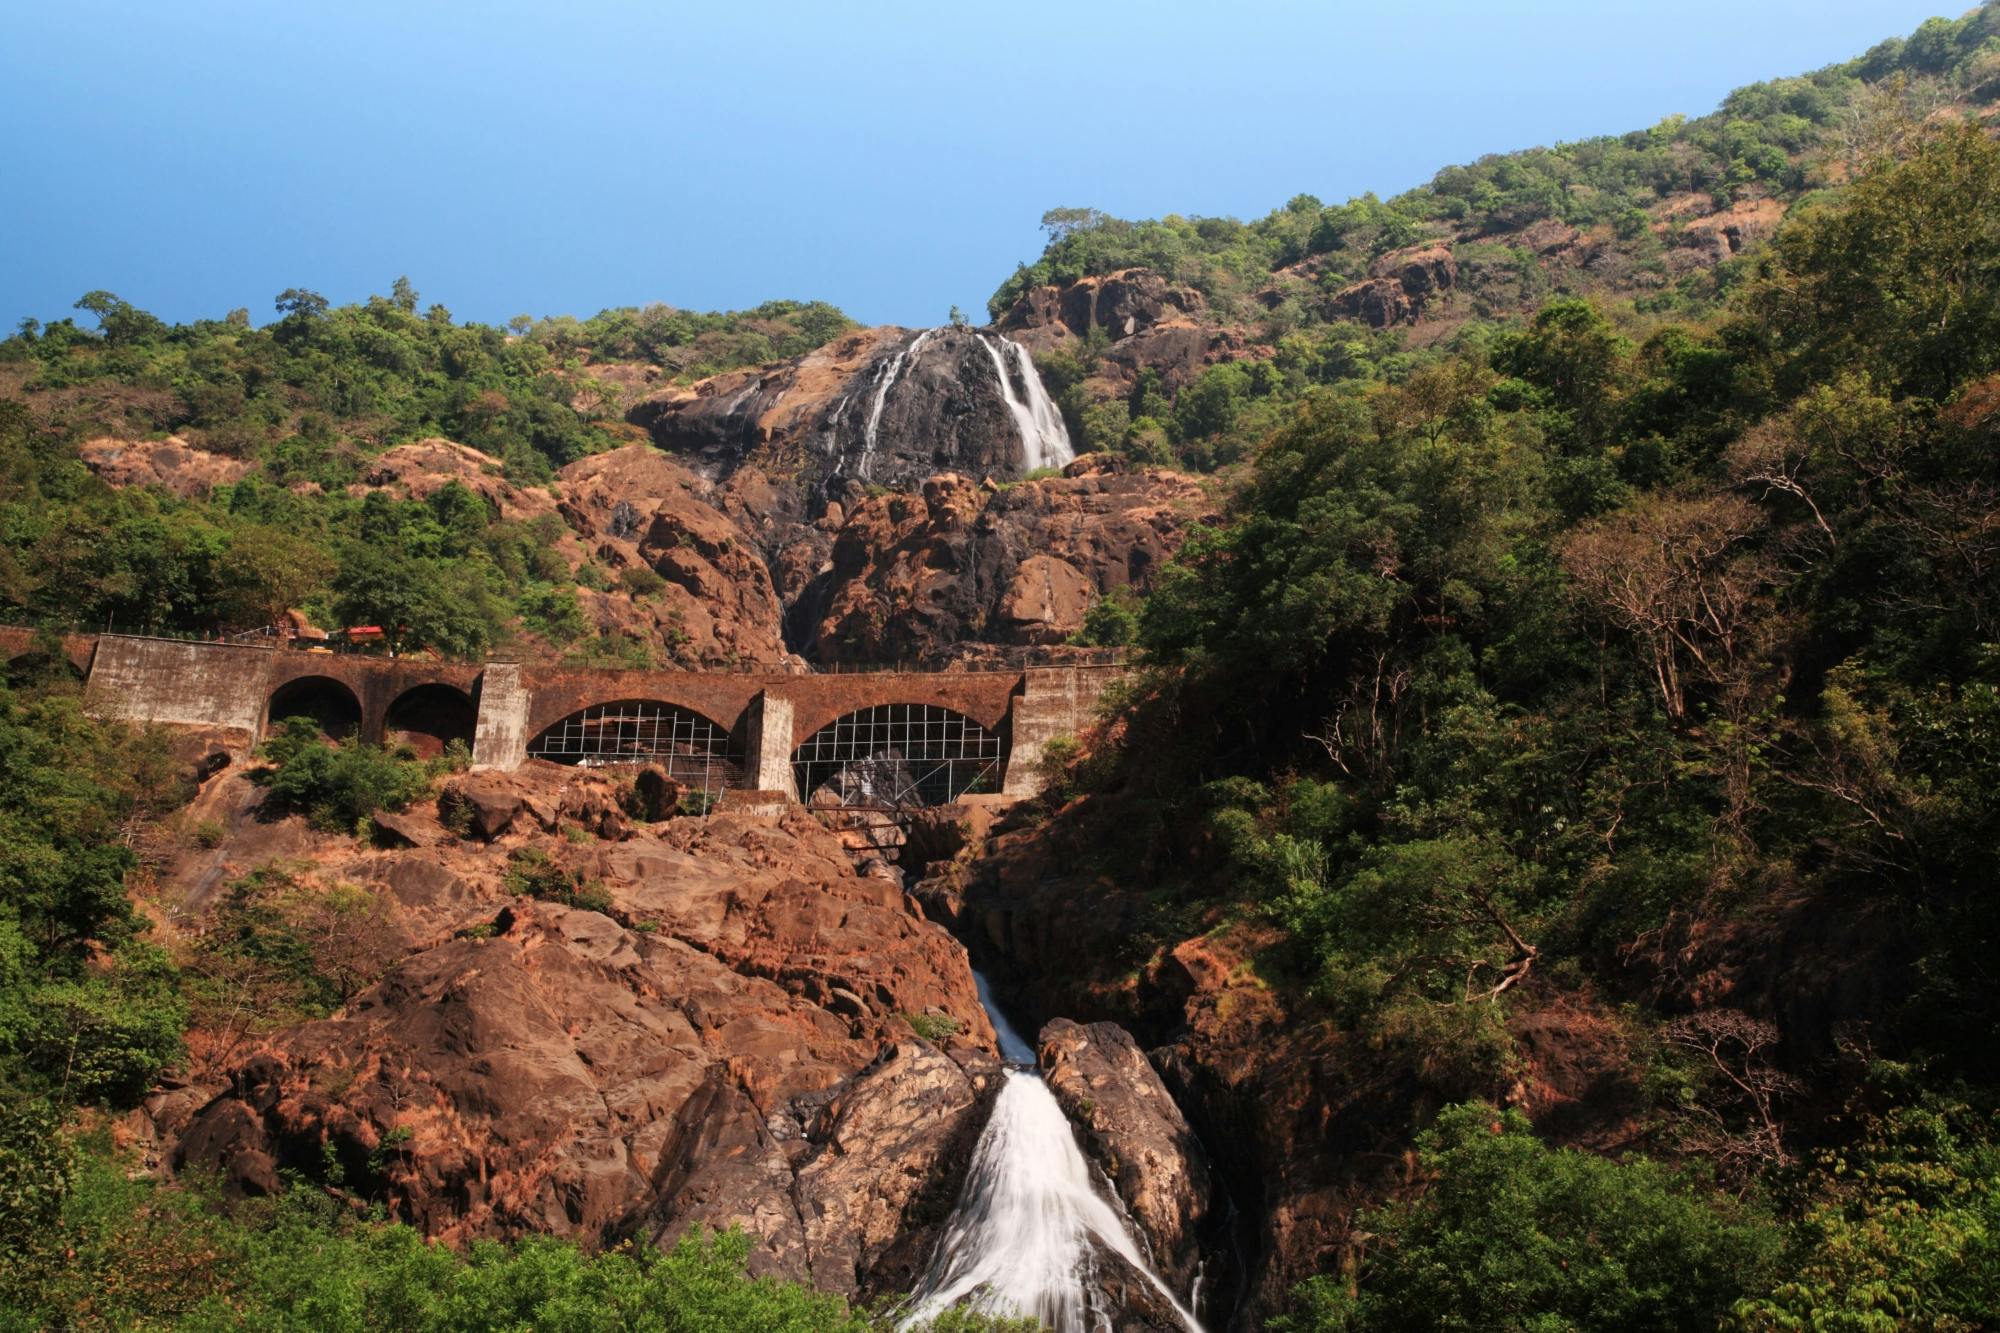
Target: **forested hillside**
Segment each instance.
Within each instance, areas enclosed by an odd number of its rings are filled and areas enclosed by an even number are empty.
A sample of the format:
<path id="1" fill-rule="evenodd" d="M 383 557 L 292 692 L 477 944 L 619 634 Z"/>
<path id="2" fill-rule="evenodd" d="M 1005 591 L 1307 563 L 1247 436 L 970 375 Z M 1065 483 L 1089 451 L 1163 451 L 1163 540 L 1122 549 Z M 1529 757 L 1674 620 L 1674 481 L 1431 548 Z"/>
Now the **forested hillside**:
<path id="1" fill-rule="evenodd" d="M 2000 811 L 2000 148 L 1984 127 L 1950 115 L 1909 127 L 1838 189 L 1797 207 L 1707 321 L 1633 342 L 1587 300 L 1553 299 L 1524 324 L 1360 391 L 1320 390 L 1256 452 L 1229 522 L 1192 538 L 1138 617 L 1150 681 L 1115 734 L 1072 769 L 1076 845 L 1094 875 L 1159 884 L 1142 911 L 1146 933 L 1090 976 L 1144 1011 L 1191 933 L 1282 997 L 1287 1022 L 1235 1045 L 1276 1042 L 1254 1107 L 1219 1092 L 1227 1057 L 1211 1045 L 1216 1118 L 1255 1125 L 1241 1170 L 1270 1178 L 1328 1150 L 1278 1106 L 1328 1099 L 1340 1176 L 1357 1169 L 1389 1197 L 1336 1223 L 1292 1327 L 1990 1327 L 2000 1312 L 2000 1182 L 1992 1044 L 2000 1003 L 1991 962 L 2000 934 L 1988 873 Z M 1538 1144 L 1525 1118 L 1480 1104 L 1431 1115 L 1468 1097 L 1524 1109 L 1558 1141 L 1618 1147 L 1619 1167 Z M 1418 1130 L 1416 1165 L 1373 1173 L 1348 1152 L 1395 1154 Z M 1112 941 L 1092 938 L 1047 966 L 1072 969 Z M 1092 983 L 1047 977 L 1065 998 Z"/>
<path id="2" fill-rule="evenodd" d="M 868 387 L 867 446 L 915 339 L 864 336 L 823 303 L 702 316 L 662 307 L 462 326 L 407 284 L 355 307 L 288 290 L 262 328 L 243 313 L 173 328 L 102 291 L 0 343 L 0 618 L 48 631 L 0 680 L 0 1328 L 857 1329 L 892 1327 L 892 1304 L 949 1212 L 971 1139 L 919 1141 L 941 1107 L 973 1120 L 996 1063 L 966 949 L 1019 1020 L 1110 1026 L 1213 1165 L 1202 1274 L 1232 1330 L 2000 1328 L 2000 898 L 2000 138 L 2000 0 L 1823 71 L 1739 90 L 1710 116 L 1450 168 L 1408 195 L 1328 206 L 1304 194 L 1257 222 L 1050 212 L 1048 248 L 995 292 L 995 327 L 1029 346 L 1082 454 L 1065 475 L 942 476 L 899 489 L 832 472 L 795 492 L 744 463 L 724 484 L 649 443 L 642 403 L 727 407 L 799 388 L 831 422 Z M 937 594 L 931 577 L 1086 607 L 1075 641 L 1126 648 L 1136 669 L 1088 731 L 1044 751 L 1042 796 L 934 836 L 906 886 L 871 842 L 856 862 L 811 811 L 710 820 L 704 799 L 646 813 L 637 782 L 570 770 L 521 779 L 499 828 L 476 832 L 456 748 L 428 758 L 295 724 L 216 768 L 165 733 L 91 717 L 56 630 L 107 625 L 211 636 L 308 614 L 389 626 L 399 649 L 475 657 L 503 643 L 584 664 L 729 666 L 786 659 L 796 605 L 892 646 L 907 626 L 1063 652 L 1069 624 Z M 754 1234 L 667 1233 L 661 1201 L 701 1166 L 700 1204 L 774 1198 Z M 964 364 L 996 366 L 985 406 L 1015 402 L 999 343 L 956 330 Z M 1087 1096 L 1064 1106 L 1087 1140 L 1123 1128 Z M 968 399 L 935 367 L 921 388 L 960 417 Z M 803 1268 L 811 1227 L 848 1247 Z M 924 1177 L 912 1143 L 960 1172 Z M 1011 1327 L 953 1312 L 938 1330 Z"/>
<path id="3" fill-rule="evenodd" d="M 547 484 L 558 467 L 644 437 L 622 423 L 623 407 L 654 385 L 805 352 L 853 325 L 824 303 L 772 302 L 742 314 L 696 314 L 662 306 L 605 311 L 592 318 L 515 319 L 509 329 L 457 324 L 440 305 L 419 313 L 417 292 L 399 278 L 389 297 L 337 309 L 312 291 L 290 290 L 276 298 L 277 320 L 254 328 L 245 312 L 175 328 L 103 291 L 78 301 L 99 326 L 28 320 L 0 349 L 0 618 L 19 623 L 208 634 L 269 624 L 289 607 L 306 608 L 325 624 L 409 621 L 413 646 L 472 655 L 520 631 L 556 648 L 643 662 L 670 655 L 669 646 L 598 634 L 577 609 L 576 592 L 611 589 L 616 572 L 560 559 L 552 547 L 565 530 L 553 512 L 506 515 L 463 483 L 481 484 L 479 467 L 420 496 L 362 486 L 387 447 L 438 437 L 480 451 L 486 472 L 522 488 Z M 162 440 L 179 472 L 98 476 L 87 443 Z"/>
<path id="4" fill-rule="evenodd" d="M 1004 328 L 1028 293 L 1138 267 L 1194 293 L 1197 323 L 1229 333 L 1184 385 L 1114 372 L 1103 330 L 1064 346 L 1046 364 L 1079 440 L 1141 457 L 1208 467 L 1242 458 L 1313 387 L 1397 383 L 1446 350 L 1484 357 L 1495 334 L 1559 296 L 1587 297 L 1628 337 L 1660 356 L 1672 349 L 1648 342 L 1667 329 L 1710 318 L 1789 207 L 1838 188 L 1863 162 L 1898 146 L 1911 127 L 1934 115 L 1983 116 L 2000 93 L 2000 9 L 1985 4 L 1958 19 L 1935 19 L 1846 63 L 1739 89 L 1710 115 L 1670 117 L 1649 129 L 1503 154 L 1441 170 L 1429 184 L 1383 201 L 1371 194 L 1331 205 L 1304 193 L 1256 221 L 1178 216 L 1129 222 L 1088 208 L 1054 208 L 1043 218 L 1049 245 L 997 288 L 988 308 Z"/>

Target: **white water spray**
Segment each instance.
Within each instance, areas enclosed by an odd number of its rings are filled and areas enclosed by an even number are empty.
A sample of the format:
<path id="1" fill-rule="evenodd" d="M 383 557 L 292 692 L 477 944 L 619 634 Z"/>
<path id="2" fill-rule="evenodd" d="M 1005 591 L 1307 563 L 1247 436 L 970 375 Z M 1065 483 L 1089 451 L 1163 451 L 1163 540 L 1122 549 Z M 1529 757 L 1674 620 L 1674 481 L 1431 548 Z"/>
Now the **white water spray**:
<path id="1" fill-rule="evenodd" d="M 863 431 L 863 453 L 857 470 L 864 479 L 869 477 L 872 457 L 875 451 L 879 423 L 889 393 L 896 382 L 906 362 L 914 364 L 924 346 L 937 330 L 924 330 L 906 347 L 895 354 L 878 374 L 878 384 L 873 403 Z"/>
<path id="2" fill-rule="evenodd" d="M 961 1302 L 983 1312 L 1013 1316 L 1032 1315 L 1060 1333 L 1111 1329 L 1108 1312 L 1093 1306 L 1091 1286 L 1098 1246 L 1121 1256 L 1158 1291 L 1188 1329 L 1200 1333 L 1200 1324 L 1156 1274 L 1133 1239 L 1125 1221 L 1096 1188 L 1067 1118 L 1033 1065 L 1036 1055 L 994 1004 L 985 978 L 975 972 L 979 995 L 995 1028 L 1003 1058 L 1024 1068 L 1010 1068 L 977 1145 L 963 1191 L 902 1327 L 909 1328 Z"/>
<path id="3" fill-rule="evenodd" d="M 1060 414 L 1046 392 L 1026 347 L 1003 337 L 981 333 L 976 335 L 991 357 L 1006 402 L 1023 442 L 1022 471 L 1064 467 L 1076 457 Z M 1019 375 L 1020 387 L 1009 370 L 1010 361 Z"/>

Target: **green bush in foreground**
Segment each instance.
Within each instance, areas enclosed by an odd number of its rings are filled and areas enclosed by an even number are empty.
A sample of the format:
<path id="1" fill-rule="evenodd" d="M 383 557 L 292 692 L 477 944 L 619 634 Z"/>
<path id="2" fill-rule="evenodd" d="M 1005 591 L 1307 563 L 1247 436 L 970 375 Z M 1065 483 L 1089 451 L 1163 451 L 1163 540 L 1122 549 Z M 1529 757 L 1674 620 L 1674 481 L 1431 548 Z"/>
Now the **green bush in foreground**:
<path id="1" fill-rule="evenodd" d="M 1448 1108 L 1419 1140 L 1422 1167 L 1433 1180 L 1423 1196 L 1366 1214 L 1364 1224 L 1378 1242 L 1351 1287 L 1332 1277 L 1316 1278 L 1300 1291 L 1300 1314 L 1278 1326 L 1293 1330 L 1465 1330 L 1712 1329 L 1743 1293 L 1762 1289 L 1774 1270 L 1782 1241 L 1777 1226 L 1755 1210 L 1709 1192 L 1681 1173 L 1643 1159 L 1625 1163 L 1541 1144 L 1522 1115 L 1474 1102 Z"/>
<path id="2" fill-rule="evenodd" d="M 20 1189 L 22 1203 L 0 1208 L 0 1333 L 45 1329 L 311 1330 L 315 1333 L 479 1333 L 532 1329 L 542 1333 L 860 1333 L 890 1327 L 889 1317 L 853 1308 L 843 1298 L 791 1282 L 745 1275 L 752 1240 L 741 1232 L 689 1233 L 670 1250 L 620 1249 L 591 1255 L 570 1242 L 541 1236 L 509 1245 L 478 1241 L 465 1254 L 426 1240 L 410 1226 L 356 1218 L 325 1196 L 302 1188 L 275 1199 L 244 1201 L 225 1213 L 201 1190 L 132 1180 L 100 1144 L 73 1151 L 46 1111 L 0 1118 L 0 1184 Z M 1023 1333 L 1033 1325 L 954 1312 L 931 1325 L 935 1333 Z"/>

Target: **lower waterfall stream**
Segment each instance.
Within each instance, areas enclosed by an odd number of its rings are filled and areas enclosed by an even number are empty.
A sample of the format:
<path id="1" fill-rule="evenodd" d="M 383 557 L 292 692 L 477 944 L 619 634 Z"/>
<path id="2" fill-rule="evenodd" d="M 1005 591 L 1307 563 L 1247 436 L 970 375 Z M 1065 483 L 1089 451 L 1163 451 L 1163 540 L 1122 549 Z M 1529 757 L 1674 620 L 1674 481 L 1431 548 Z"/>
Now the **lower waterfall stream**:
<path id="1" fill-rule="evenodd" d="M 987 980 L 975 971 L 979 996 L 995 1028 L 1002 1057 L 1010 1066 L 978 1143 L 960 1196 L 903 1325 L 907 1328 L 962 1302 L 985 1313 L 1035 1316 L 1058 1333 L 1109 1333 L 1112 1315 L 1091 1283 L 1098 1246 L 1120 1257 L 1157 1290 L 1188 1331 L 1201 1333 L 1201 1324 L 1153 1270 L 1119 1211 L 1099 1192 L 1067 1118 L 1036 1068 L 1036 1054 L 994 1003 Z"/>

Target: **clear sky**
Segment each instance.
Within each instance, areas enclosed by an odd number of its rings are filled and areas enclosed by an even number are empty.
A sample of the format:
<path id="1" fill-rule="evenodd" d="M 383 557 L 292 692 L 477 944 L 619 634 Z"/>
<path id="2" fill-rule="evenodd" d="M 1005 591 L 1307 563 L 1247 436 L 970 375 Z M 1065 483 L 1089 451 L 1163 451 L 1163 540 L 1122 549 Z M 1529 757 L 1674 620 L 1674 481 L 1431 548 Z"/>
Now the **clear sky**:
<path id="1" fill-rule="evenodd" d="M 1039 252 L 1038 218 L 1048 206 L 1091 206 L 1122 215 L 1260 215 L 1300 191 L 1334 201 L 1371 189 L 1386 196 L 1478 154 L 1644 127 L 1673 112 L 1704 113 L 1735 85 L 1830 64 L 1957 6 L 1929 0 L 1743 0 L 1707 8 L 1680 0 L 1210 0 L 1016 0 L 1012 4 L 588 0 L 10 0 L 0 36 L 0 321 L 62 317 L 83 292 L 101 287 L 173 321 L 247 307 L 261 323 L 281 288 L 308 286 L 341 303 L 386 290 L 399 273 L 462 319 L 574 313 L 657 300 L 694 308 L 737 308 L 780 296 L 830 299 L 864 322 L 940 323 L 954 302 L 974 315 L 1016 262 Z"/>

